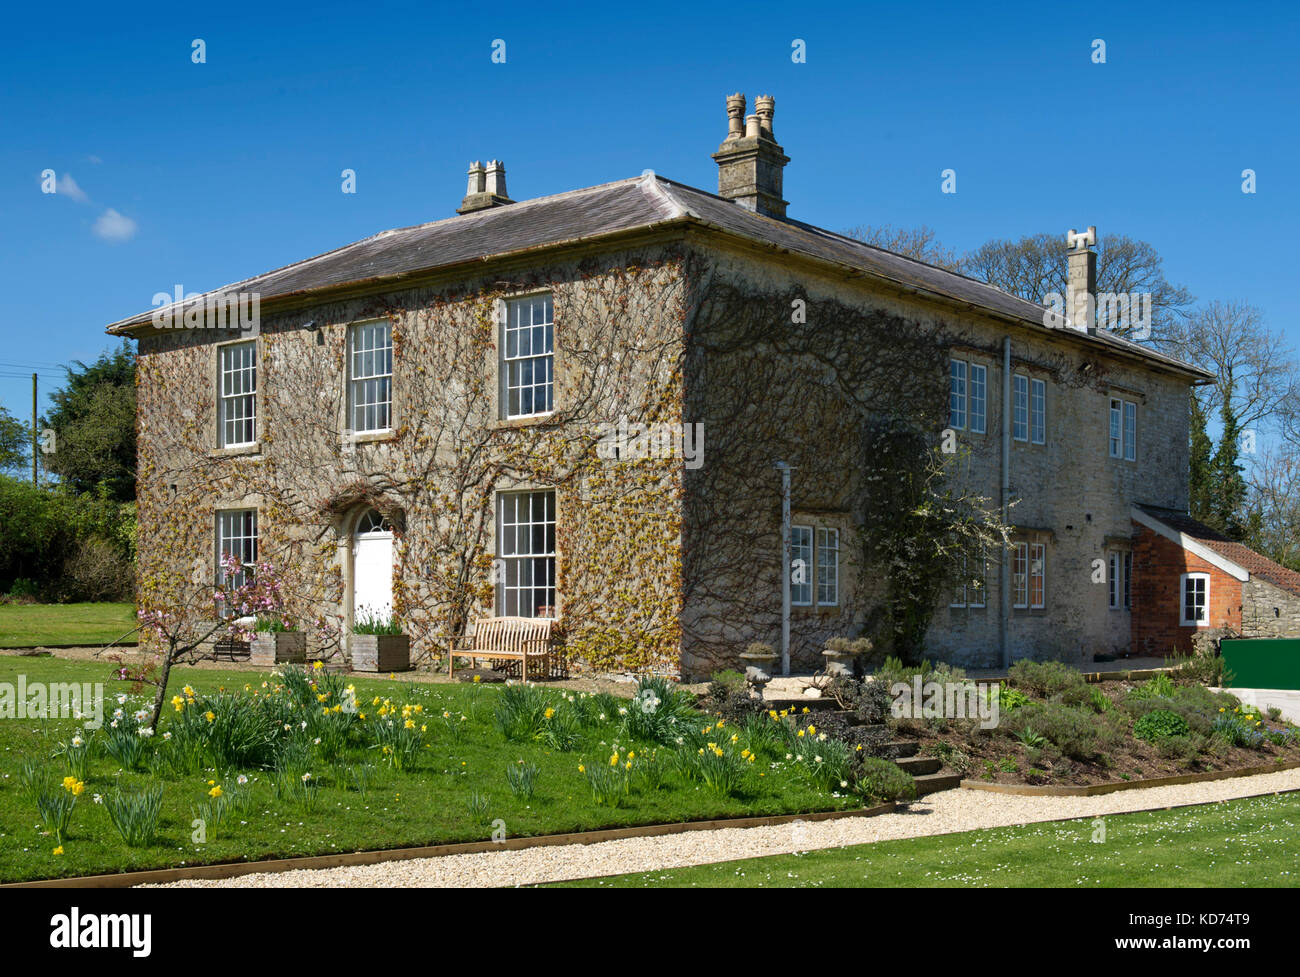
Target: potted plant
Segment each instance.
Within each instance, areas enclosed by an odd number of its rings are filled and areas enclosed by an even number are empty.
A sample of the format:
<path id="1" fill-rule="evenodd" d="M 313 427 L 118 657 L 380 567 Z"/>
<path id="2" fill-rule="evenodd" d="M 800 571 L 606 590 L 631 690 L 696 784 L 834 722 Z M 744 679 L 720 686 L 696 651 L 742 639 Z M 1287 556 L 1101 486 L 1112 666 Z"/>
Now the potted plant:
<path id="1" fill-rule="evenodd" d="M 365 609 L 358 609 L 349 638 L 349 649 L 352 670 L 357 671 L 382 672 L 406 671 L 410 669 L 410 637 L 403 633 L 401 626 L 390 614 L 384 615 Z"/>
<path id="2" fill-rule="evenodd" d="M 827 659 L 826 673 L 831 676 L 850 677 L 854 674 L 854 663 L 859 657 L 867 655 L 873 648 L 873 642 L 868 638 L 849 639 L 844 637 L 833 637 L 827 641 L 822 654 Z"/>
<path id="3" fill-rule="evenodd" d="M 250 664 L 271 665 L 286 663 L 304 663 L 306 659 L 306 634 L 296 630 L 292 622 L 280 617 L 258 616 L 250 642 Z"/>

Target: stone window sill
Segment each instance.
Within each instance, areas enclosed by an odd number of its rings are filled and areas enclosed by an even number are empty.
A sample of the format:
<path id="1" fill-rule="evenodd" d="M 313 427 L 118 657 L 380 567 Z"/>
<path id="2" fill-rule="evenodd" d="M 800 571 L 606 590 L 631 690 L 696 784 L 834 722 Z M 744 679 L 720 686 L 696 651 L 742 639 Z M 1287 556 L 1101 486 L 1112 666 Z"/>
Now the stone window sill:
<path id="1" fill-rule="evenodd" d="M 396 432 L 393 428 L 380 431 L 372 431 L 355 433 L 342 439 L 344 444 L 361 444 L 392 441 L 396 439 Z"/>
<path id="2" fill-rule="evenodd" d="M 562 418 L 555 412 L 525 417 L 506 419 L 499 419 L 489 424 L 489 429 L 493 431 L 513 430 L 541 425 L 558 425 L 563 423 Z"/>
<path id="3" fill-rule="evenodd" d="M 262 449 L 261 442 L 255 442 L 251 444 L 211 449 L 207 452 L 209 458 L 217 458 L 251 456 L 261 455 Z"/>

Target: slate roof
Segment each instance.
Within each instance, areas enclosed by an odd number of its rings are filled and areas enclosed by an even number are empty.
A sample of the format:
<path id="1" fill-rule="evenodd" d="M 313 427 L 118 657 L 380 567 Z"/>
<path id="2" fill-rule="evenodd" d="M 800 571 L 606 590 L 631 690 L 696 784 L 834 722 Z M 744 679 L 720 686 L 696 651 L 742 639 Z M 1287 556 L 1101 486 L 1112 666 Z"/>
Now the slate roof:
<path id="1" fill-rule="evenodd" d="M 1300 596 L 1300 573 L 1287 568 L 1239 542 L 1233 540 L 1184 513 L 1147 506 L 1138 506 L 1143 512 L 1175 531 L 1196 540 L 1250 573 L 1290 593 Z"/>
<path id="2" fill-rule="evenodd" d="M 756 214 L 722 197 L 652 174 L 478 211 L 425 224 L 386 231 L 326 253 L 205 293 L 258 292 L 262 303 L 343 285 L 381 283 L 386 279 L 671 224 L 697 224 L 779 250 L 820 259 L 907 288 L 961 302 L 1043 328 L 1044 307 L 964 275 L 955 273 L 795 220 L 780 220 Z M 1074 335 L 1194 377 L 1210 378 L 1206 372 L 1101 329 L 1089 334 L 1070 331 Z M 156 310 L 152 309 L 107 325 L 107 331 L 118 335 L 147 324 Z"/>

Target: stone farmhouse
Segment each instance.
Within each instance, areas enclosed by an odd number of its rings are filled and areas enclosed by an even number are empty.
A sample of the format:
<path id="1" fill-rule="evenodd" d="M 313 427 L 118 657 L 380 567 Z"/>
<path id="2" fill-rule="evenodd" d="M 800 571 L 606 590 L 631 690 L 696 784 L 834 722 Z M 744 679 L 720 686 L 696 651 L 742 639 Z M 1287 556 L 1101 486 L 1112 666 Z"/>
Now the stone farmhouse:
<path id="1" fill-rule="evenodd" d="M 984 666 L 1027 656 L 1085 662 L 1098 652 L 1166 652 L 1203 626 L 1296 627 L 1298 578 L 1188 527 L 1188 390 L 1209 375 L 1094 324 L 1095 256 L 1085 235 L 1073 235 L 1067 316 L 976 281 L 790 218 L 783 192 L 784 152 L 773 131 L 774 99 L 727 98 L 727 133 L 716 153 L 716 194 L 650 173 L 522 202 L 509 199 L 502 163 L 473 164 L 457 215 L 385 233 L 113 323 L 108 332 L 138 339 L 140 604 L 173 606 L 215 584 L 222 552 L 275 563 L 314 654 L 338 654 L 339 639 L 360 617 L 397 615 L 419 660 L 433 660 L 485 615 L 553 616 L 575 667 L 661 671 L 693 679 L 736 664 L 749 641 L 781 641 L 784 558 L 780 462 L 791 467 L 789 648 L 795 668 L 820 667 L 825 638 L 879 633 L 889 571 L 873 562 L 868 518 L 894 491 L 874 473 L 869 432 L 882 415 L 955 438 L 954 477 L 1014 525 L 1009 544 L 954 572 L 929 626 L 927 654 Z"/>

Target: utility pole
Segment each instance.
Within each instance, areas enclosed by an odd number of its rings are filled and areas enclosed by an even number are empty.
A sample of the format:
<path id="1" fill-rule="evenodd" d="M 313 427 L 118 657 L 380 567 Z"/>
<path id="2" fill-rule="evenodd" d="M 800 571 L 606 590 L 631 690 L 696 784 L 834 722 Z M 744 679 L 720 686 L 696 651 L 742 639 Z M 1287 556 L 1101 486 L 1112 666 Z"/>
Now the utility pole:
<path id="1" fill-rule="evenodd" d="M 32 487 L 38 487 L 38 433 L 37 424 L 38 396 L 37 388 L 38 382 L 38 373 L 32 373 L 32 410 L 31 433 L 32 467 Z"/>
<path id="2" fill-rule="evenodd" d="M 790 630 L 791 608 L 791 513 L 790 504 L 791 482 L 791 467 L 785 461 L 779 461 L 774 465 L 782 474 L 781 496 L 782 500 L 782 626 L 781 652 L 782 672 L 784 676 L 790 676 Z"/>

